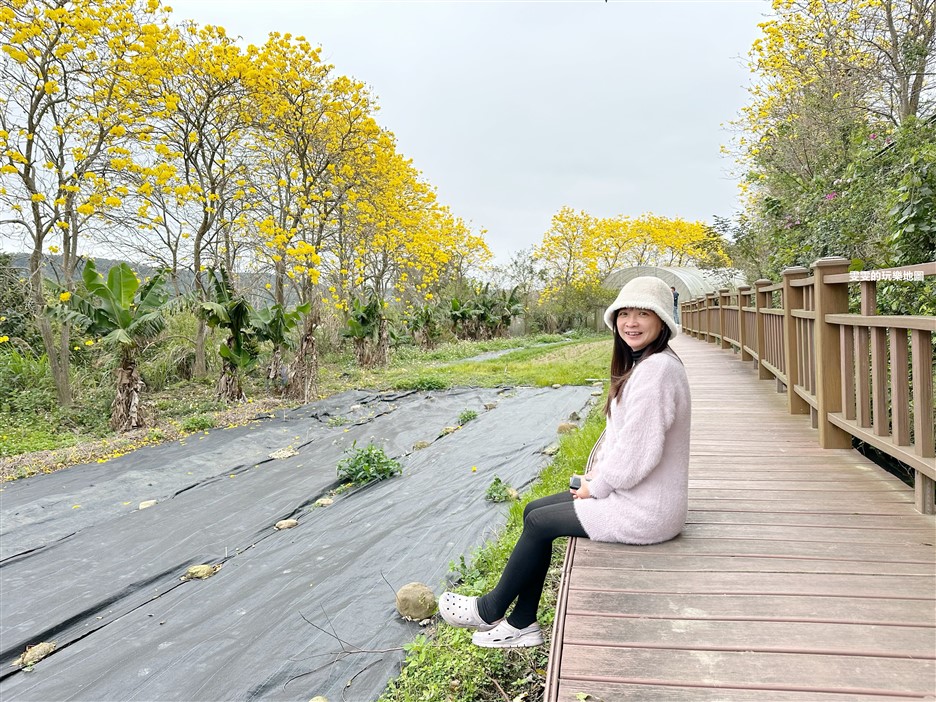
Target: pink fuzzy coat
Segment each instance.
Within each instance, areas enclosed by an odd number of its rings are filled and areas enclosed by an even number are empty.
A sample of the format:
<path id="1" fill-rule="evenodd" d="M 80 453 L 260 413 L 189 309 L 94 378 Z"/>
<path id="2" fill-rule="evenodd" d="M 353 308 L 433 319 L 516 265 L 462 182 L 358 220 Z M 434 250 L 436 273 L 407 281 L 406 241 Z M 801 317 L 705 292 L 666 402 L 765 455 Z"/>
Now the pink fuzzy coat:
<path id="1" fill-rule="evenodd" d="M 634 544 L 648 544 L 666 541 L 678 535 L 685 525 L 688 507 L 688 474 L 691 412 L 689 386 L 683 364 L 670 349 L 642 359 L 626 383 L 617 401 L 612 404 L 605 433 L 591 459 L 589 490 L 593 499 L 574 500 L 576 514 L 589 537 L 593 540 Z"/>

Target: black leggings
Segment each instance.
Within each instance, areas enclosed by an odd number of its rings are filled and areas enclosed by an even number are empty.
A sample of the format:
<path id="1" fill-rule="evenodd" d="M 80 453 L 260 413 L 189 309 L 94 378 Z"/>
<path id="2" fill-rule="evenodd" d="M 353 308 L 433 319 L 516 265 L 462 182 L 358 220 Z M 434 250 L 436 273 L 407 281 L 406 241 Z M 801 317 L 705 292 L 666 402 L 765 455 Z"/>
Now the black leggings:
<path id="1" fill-rule="evenodd" d="M 537 611 L 551 557 L 553 539 L 565 536 L 588 537 L 575 513 L 572 493 L 563 492 L 529 502 L 524 511 L 523 530 L 514 548 L 503 573 L 496 587 L 478 600 L 479 615 L 490 624 L 504 617 L 510 604 L 516 599 L 516 604 L 507 622 L 516 628 L 524 628 L 536 621 Z"/>

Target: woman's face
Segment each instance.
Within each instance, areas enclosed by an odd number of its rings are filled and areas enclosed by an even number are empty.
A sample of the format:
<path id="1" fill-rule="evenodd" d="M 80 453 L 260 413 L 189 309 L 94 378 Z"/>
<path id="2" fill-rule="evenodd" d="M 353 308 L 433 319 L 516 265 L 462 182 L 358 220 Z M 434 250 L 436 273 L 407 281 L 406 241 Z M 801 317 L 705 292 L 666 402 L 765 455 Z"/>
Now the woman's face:
<path id="1" fill-rule="evenodd" d="M 618 333 L 632 351 L 639 351 L 654 341 L 662 331 L 663 323 L 657 314 L 649 310 L 634 308 L 620 308 L 616 314 L 616 323 Z"/>

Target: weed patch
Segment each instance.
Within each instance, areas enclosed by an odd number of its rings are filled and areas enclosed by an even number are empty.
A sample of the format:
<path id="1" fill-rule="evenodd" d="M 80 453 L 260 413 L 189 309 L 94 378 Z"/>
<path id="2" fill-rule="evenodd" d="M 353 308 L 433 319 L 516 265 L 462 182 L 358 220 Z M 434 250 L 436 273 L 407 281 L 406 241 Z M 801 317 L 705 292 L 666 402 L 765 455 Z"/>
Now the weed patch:
<path id="1" fill-rule="evenodd" d="M 337 472 L 339 479 L 349 481 L 356 484 L 364 484 L 372 481 L 386 479 L 400 473 L 402 469 L 399 462 L 389 457 L 383 449 L 373 444 L 369 444 L 364 449 L 358 449 L 355 442 L 347 452 L 345 457 L 338 463 Z"/>

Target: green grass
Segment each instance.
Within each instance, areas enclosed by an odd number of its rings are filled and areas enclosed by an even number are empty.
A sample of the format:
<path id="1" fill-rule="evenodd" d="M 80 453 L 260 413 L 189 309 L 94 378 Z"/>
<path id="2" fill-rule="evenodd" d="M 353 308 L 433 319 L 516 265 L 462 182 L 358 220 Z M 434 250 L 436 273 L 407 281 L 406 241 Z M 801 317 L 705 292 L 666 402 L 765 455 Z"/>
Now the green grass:
<path id="1" fill-rule="evenodd" d="M 402 702 L 419 701 L 480 702 L 503 698 L 498 686 L 512 699 L 541 700 L 548 654 L 548 646 L 529 649 L 486 649 L 470 644 L 471 631 L 440 624 L 427 635 L 420 635 L 407 647 L 407 657 L 401 675 L 390 684 L 379 702 Z M 591 449 L 605 424 L 600 402 L 591 413 L 581 431 L 563 436 L 557 456 L 543 472 L 528 494 L 511 506 L 507 525 L 499 536 L 476 551 L 468 561 L 463 558 L 456 567 L 463 579 L 456 591 L 469 595 L 479 595 L 493 588 L 522 529 L 522 509 L 529 500 L 566 490 L 571 473 L 581 473 Z M 567 539 L 559 539 L 554 544 L 554 559 L 537 618 L 545 632 L 550 632 L 554 617 L 561 559 Z"/>
<path id="2" fill-rule="evenodd" d="M 7 457 L 29 452 L 58 449 L 74 445 L 78 439 L 74 433 L 65 431 L 56 423 L 51 422 L 42 417 L 35 417 L 30 421 L 24 422 L 22 417 L 13 416 L 5 413 L 0 413 L 0 457 Z"/>
<path id="3" fill-rule="evenodd" d="M 522 348 L 500 357 L 483 361 L 460 361 L 437 367 L 428 367 L 415 365 L 403 368 L 391 368 L 384 373 L 381 384 L 394 389 L 419 389 L 449 387 L 460 385 L 491 387 L 510 385 L 548 386 L 553 384 L 572 385 L 584 385 L 591 379 L 607 377 L 610 360 L 608 340 L 591 338 L 556 346 Z"/>

